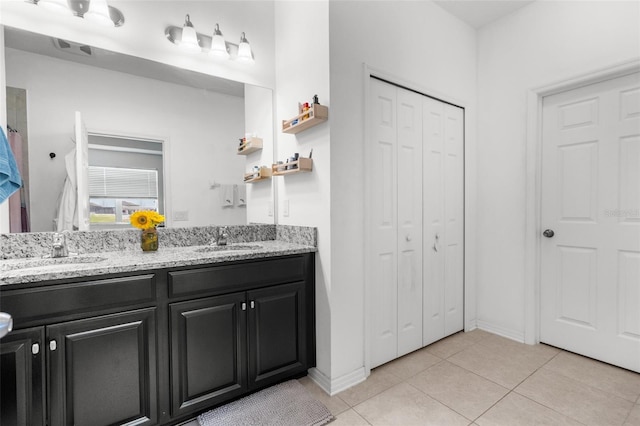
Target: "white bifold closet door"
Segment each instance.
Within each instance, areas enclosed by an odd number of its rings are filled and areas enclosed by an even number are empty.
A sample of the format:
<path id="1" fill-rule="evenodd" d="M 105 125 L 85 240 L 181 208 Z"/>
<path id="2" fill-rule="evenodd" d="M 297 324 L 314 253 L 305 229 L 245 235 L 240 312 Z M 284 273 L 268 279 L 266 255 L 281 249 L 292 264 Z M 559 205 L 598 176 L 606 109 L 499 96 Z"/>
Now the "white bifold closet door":
<path id="1" fill-rule="evenodd" d="M 424 196 L 424 235 L 424 295 L 423 328 L 424 332 L 423 345 L 427 345 L 463 329 L 464 281 L 464 122 L 463 109 L 428 97 L 423 97 Z"/>
<path id="2" fill-rule="evenodd" d="M 371 330 L 371 368 L 377 366 L 422 347 L 422 99 L 421 95 L 371 78 L 371 143 L 366 147 L 372 151 L 370 171 L 367 175 L 372 183 L 372 209 L 369 213 L 371 228 L 370 288 Z"/>

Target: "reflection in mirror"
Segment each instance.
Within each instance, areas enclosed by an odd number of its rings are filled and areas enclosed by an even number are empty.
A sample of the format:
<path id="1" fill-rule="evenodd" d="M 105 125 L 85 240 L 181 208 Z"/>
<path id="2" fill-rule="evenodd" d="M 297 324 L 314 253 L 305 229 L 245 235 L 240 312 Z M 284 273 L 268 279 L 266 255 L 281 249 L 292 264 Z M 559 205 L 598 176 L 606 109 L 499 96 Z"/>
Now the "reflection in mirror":
<path id="1" fill-rule="evenodd" d="M 90 229 L 107 229 L 129 227 L 130 214 L 138 210 L 153 210 L 165 215 L 163 183 L 163 141 L 144 140 L 88 134 L 89 164 L 88 175 L 90 210 Z"/>
<path id="2" fill-rule="evenodd" d="M 65 155 L 74 150 L 74 113 L 79 110 L 89 133 L 89 165 L 96 168 L 89 174 L 106 176 L 106 168 L 126 170 L 156 170 L 157 193 L 152 190 L 144 196 L 129 187 L 121 195 L 94 190 L 91 200 L 94 222 L 90 229 L 117 226 L 133 208 L 130 203 L 148 207 L 149 199 L 156 199 L 157 207 L 167 217 L 167 226 L 229 225 L 251 223 L 273 223 L 273 190 L 271 181 L 250 185 L 243 184 L 243 174 L 256 165 L 271 165 L 273 158 L 272 91 L 133 57 L 75 44 L 45 36 L 5 27 L 5 55 L 7 98 L 7 122 L 23 137 L 23 154 L 28 169 L 25 205 L 30 231 L 54 231 L 55 219 L 66 174 Z M 264 139 L 263 150 L 246 156 L 237 155 L 238 140 L 248 133 Z M 149 165 L 141 156 L 154 157 L 155 165 Z"/>

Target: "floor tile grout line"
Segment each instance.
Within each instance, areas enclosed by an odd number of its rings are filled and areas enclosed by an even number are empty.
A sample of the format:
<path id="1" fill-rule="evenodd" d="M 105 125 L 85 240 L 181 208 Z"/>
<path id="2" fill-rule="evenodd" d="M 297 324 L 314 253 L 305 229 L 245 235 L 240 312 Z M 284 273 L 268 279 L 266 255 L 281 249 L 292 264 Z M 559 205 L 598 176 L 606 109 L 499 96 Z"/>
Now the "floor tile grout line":
<path id="1" fill-rule="evenodd" d="M 489 407 L 471 422 L 475 423 L 480 417 L 481 417 L 494 407 L 501 401 L 507 397 L 510 394 L 514 392 L 513 390 L 509 390 L 506 394 L 493 404 Z"/>
<path id="2" fill-rule="evenodd" d="M 539 405 L 559 414 L 572 420 L 582 425 L 586 424 L 570 415 L 569 415 L 551 407 L 549 407 L 534 399 L 515 390 L 512 392 Z"/>
<path id="3" fill-rule="evenodd" d="M 617 397 L 635 404 L 640 402 L 640 393 L 636 398 L 635 402 L 630 400 L 626 398 L 613 393 L 608 390 L 592 384 L 582 381 L 570 376 L 565 373 L 564 369 L 557 370 L 548 368 L 547 369 L 566 378 L 579 383 L 583 385 L 603 392 Z M 580 354 L 575 353 L 553 346 L 547 345 L 560 350 L 561 351 L 557 354 L 541 367 L 541 368 L 545 366 L 558 356 L 564 353 L 574 355 L 594 361 L 597 363 L 609 366 L 616 368 L 621 368 L 616 366 L 609 364 L 603 362 Z M 629 369 L 624 371 L 630 371 Z"/>
<path id="4" fill-rule="evenodd" d="M 626 425 L 635 407 L 635 404 L 633 404 L 631 408 L 627 414 L 627 415 L 624 420 L 622 424 L 622 425 Z"/>
<path id="5" fill-rule="evenodd" d="M 473 420 L 461 413 L 457 411 L 452 407 L 443 402 L 431 395 L 414 386 L 413 384 L 406 382 L 406 384 L 417 390 L 419 392 L 425 395 L 433 400 L 438 403 L 449 409 L 455 413 L 461 416 L 465 419 L 470 421 L 472 423 L 475 421 Z"/>

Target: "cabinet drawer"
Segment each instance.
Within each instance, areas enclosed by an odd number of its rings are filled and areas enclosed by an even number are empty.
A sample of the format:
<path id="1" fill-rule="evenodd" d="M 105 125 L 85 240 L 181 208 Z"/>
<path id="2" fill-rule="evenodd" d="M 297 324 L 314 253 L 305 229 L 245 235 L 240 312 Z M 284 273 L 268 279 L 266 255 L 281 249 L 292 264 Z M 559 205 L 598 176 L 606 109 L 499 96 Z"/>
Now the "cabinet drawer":
<path id="1" fill-rule="evenodd" d="M 169 297 L 178 297 L 200 293 L 205 294 L 221 294 L 231 292 L 242 291 L 247 289 L 305 280 L 305 258 L 301 256 L 292 256 L 284 258 L 272 259 L 203 268 L 169 272 L 168 276 L 169 292 Z"/>
<path id="2" fill-rule="evenodd" d="M 156 287 L 155 273 L 136 276 L 87 281 L 65 284 L 15 290 L 2 291 L 2 310 L 11 314 L 17 328 L 43 323 L 51 323 L 55 319 L 61 317 L 77 317 L 86 312 L 93 315 L 99 312 L 114 309 L 122 310 L 126 308 L 155 301 Z"/>

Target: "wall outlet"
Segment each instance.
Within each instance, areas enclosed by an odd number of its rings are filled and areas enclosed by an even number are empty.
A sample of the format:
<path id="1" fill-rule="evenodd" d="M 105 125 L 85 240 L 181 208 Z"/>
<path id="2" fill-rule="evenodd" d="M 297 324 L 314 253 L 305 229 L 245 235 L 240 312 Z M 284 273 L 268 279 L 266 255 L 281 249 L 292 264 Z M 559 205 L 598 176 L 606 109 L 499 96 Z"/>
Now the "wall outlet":
<path id="1" fill-rule="evenodd" d="M 283 216 L 285 217 L 289 217 L 289 200 L 287 199 L 285 200 L 283 200 Z"/>
<path id="2" fill-rule="evenodd" d="M 274 207 L 272 203 L 269 203 L 268 206 L 268 215 L 269 217 L 273 217 L 274 213 Z"/>
<path id="3" fill-rule="evenodd" d="M 174 211 L 174 215 L 173 220 L 176 221 L 188 221 L 189 219 L 189 212 L 186 210 L 182 211 Z"/>

